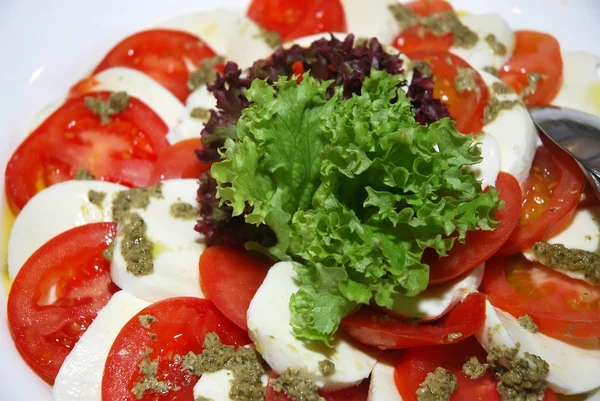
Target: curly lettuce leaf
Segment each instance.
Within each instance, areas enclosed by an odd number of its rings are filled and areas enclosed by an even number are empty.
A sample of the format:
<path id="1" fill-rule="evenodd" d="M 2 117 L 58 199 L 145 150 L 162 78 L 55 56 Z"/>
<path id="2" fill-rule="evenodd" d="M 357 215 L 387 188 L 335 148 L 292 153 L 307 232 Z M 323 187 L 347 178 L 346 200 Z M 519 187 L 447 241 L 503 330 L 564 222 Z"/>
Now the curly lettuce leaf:
<path id="1" fill-rule="evenodd" d="M 249 223 L 269 225 L 279 242 L 267 248 L 264 244 L 247 244 L 250 248 L 262 250 L 279 259 L 292 259 L 298 262 L 296 269 L 302 287 L 290 298 L 291 326 L 296 337 L 308 340 L 319 340 L 329 344 L 342 319 L 361 304 L 373 303 L 391 308 L 393 296 L 398 293 L 413 296 L 424 290 L 428 284 L 429 267 L 421 262 L 424 250 L 431 247 L 440 255 L 446 255 L 456 241 L 463 241 L 468 230 L 493 230 L 497 223 L 491 219 L 500 204 L 494 187 L 483 193 L 481 185 L 467 167 L 481 162 L 480 152 L 470 136 L 458 134 L 452 121 L 446 118 L 427 126 L 417 124 L 413 107 L 400 87 L 403 77 L 373 70 L 364 81 L 360 94 L 345 100 L 338 92 L 328 101 L 325 91 L 328 83 L 320 83 L 305 74 L 301 83 L 283 78 L 274 85 L 255 80 L 246 94 L 252 103 L 243 113 L 238 125 L 238 142 L 227 141 L 221 162 L 213 165 L 212 172 L 218 183 L 218 196 Z"/>

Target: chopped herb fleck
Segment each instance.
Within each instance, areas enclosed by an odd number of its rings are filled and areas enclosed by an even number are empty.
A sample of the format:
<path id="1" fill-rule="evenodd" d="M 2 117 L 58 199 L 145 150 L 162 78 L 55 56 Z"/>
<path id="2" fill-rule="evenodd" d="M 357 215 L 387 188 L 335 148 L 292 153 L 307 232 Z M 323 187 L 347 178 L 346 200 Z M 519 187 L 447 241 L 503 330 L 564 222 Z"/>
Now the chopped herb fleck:
<path id="1" fill-rule="evenodd" d="M 102 208 L 102 204 L 107 194 L 104 192 L 102 192 L 91 190 L 89 191 L 88 192 L 88 200 L 92 203 Z"/>
<path id="2" fill-rule="evenodd" d="M 163 395 L 167 394 L 171 389 L 168 383 L 160 380 L 156 377 L 158 372 L 158 360 L 151 361 L 150 356 L 152 349 L 146 348 L 143 355 L 143 358 L 139 365 L 139 370 L 142 376 L 139 381 L 134 384 L 132 391 L 133 395 L 138 399 L 144 398 L 145 393 L 148 392 Z"/>
<path id="3" fill-rule="evenodd" d="M 157 321 L 157 320 L 154 316 L 150 315 L 141 315 L 137 317 L 141 325 L 145 328 L 149 328 L 151 324 Z"/>
<path id="4" fill-rule="evenodd" d="M 200 107 L 195 107 L 197 108 L 192 109 L 189 115 L 193 118 L 203 120 L 208 120 L 210 117 L 210 112 L 208 109 Z"/>
<path id="5" fill-rule="evenodd" d="M 128 355 L 130 354 L 130 350 L 129 352 L 128 350 L 124 348 L 119 351 L 119 355 L 123 356 Z"/>
<path id="6" fill-rule="evenodd" d="M 439 367 L 433 372 L 428 373 L 425 380 L 421 383 L 419 388 L 416 392 L 418 401 L 445 401 L 449 400 L 452 394 L 457 388 L 457 379 L 455 375 L 447 369 Z"/>
<path id="7" fill-rule="evenodd" d="M 288 368 L 282 375 L 275 379 L 271 379 L 270 383 L 274 390 L 278 392 L 285 391 L 292 399 L 300 401 L 325 401 L 318 393 L 318 388 L 314 381 L 302 375 L 298 369 Z"/>
<path id="8" fill-rule="evenodd" d="M 321 361 L 319 361 L 318 366 L 319 366 L 319 370 L 323 376 L 330 376 L 334 374 L 335 372 L 335 364 L 331 361 L 327 359 Z"/>
<path id="9" fill-rule="evenodd" d="M 199 210 L 191 204 L 184 202 L 176 202 L 170 206 L 170 215 L 175 218 L 185 219 L 188 220 L 197 219 L 199 216 Z"/>
<path id="10" fill-rule="evenodd" d="M 114 249 L 116 245 L 116 241 L 112 240 L 108 246 L 103 252 L 103 256 L 107 261 L 112 262 L 114 251 Z"/>
<path id="11" fill-rule="evenodd" d="M 217 72 L 215 66 L 224 62 L 225 61 L 224 57 L 220 56 L 216 56 L 214 57 L 202 60 L 201 63 L 200 68 L 194 72 L 190 74 L 187 85 L 190 90 L 194 90 L 206 84 L 214 82 L 217 76 Z"/>
<path id="12" fill-rule="evenodd" d="M 518 318 L 518 322 L 522 328 L 523 327 L 526 330 L 532 333 L 536 333 L 538 331 L 538 327 L 537 326 L 533 320 L 529 315 L 523 315 L 525 316 L 521 316 Z"/>
<path id="13" fill-rule="evenodd" d="M 119 92 L 113 92 L 107 101 L 103 101 L 102 99 L 90 96 L 86 97 L 84 101 L 87 108 L 95 114 L 99 116 L 102 125 L 108 124 L 111 120 L 111 117 L 124 111 L 129 105 L 130 99 L 126 92 L 121 91 Z"/>
<path id="14" fill-rule="evenodd" d="M 466 361 L 463 365 L 462 370 L 465 375 L 470 378 L 474 380 L 479 378 L 483 376 L 489 366 L 488 364 L 483 364 L 479 361 L 477 357 L 473 356 Z"/>
<path id="15" fill-rule="evenodd" d="M 576 249 L 570 249 L 561 244 L 550 244 L 543 242 L 537 242 L 533 248 L 533 252 L 540 263 L 565 271 L 583 273 L 586 279 L 595 284 L 600 286 L 600 254 Z"/>
<path id="16" fill-rule="evenodd" d="M 462 333 L 458 332 L 456 333 L 451 333 L 447 336 L 447 340 L 450 342 L 454 342 L 462 337 L 463 337 Z"/>
<path id="17" fill-rule="evenodd" d="M 96 180 L 96 177 L 88 170 L 84 168 L 78 168 L 75 173 L 74 178 L 76 180 Z"/>
<path id="18" fill-rule="evenodd" d="M 479 93 L 480 89 L 475 80 L 476 75 L 476 71 L 471 68 L 467 68 L 457 67 L 457 74 L 454 81 L 454 85 L 456 89 L 459 93 L 470 92 L 474 92 Z"/>
<path id="19" fill-rule="evenodd" d="M 507 51 L 507 50 L 506 46 L 502 43 L 498 41 L 495 35 L 490 33 L 485 38 L 486 43 L 488 44 L 493 51 L 495 55 L 502 56 L 506 55 Z"/>

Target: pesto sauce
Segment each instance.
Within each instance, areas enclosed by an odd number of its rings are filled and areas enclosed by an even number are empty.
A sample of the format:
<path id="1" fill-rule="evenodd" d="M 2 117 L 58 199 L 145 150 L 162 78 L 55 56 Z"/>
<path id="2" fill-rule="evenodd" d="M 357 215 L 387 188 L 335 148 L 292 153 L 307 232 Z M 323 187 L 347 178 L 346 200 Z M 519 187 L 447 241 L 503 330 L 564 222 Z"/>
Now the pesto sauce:
<path id="1" fill-rule="evenodd" d="M 498 69 L 493 66 L 485 66 L 487 67 L 483 67 L 483 71 L 484 71 L 496 77 L 499 77 L 499 73 Z"/>
<path id="2" fill-rule="evenodd" d="M 493 92 L 497 94 L 509 94 L 513 92 L 512 88 L 509 87 L 509 86 L 502 82 L 494 82 L 491 87 Z"/>
<path id="3" fill-rule="evenodd" d="M 181 388 L 175 387 L 171 387 L 167 382 L 158 380 L 157 376 L 158 370 L 158 360 L 151 361 L 150 354 L 153 350 L 147 347 L 143 354 L 143 358 L 139 365 L 139 371 L 142 376 L 139 381 L 134 384 L 132 391 L 133 395 L 138 399 L 144 398 L 145 393 L 148 392 L 163 395 L 167 394 L 170 390 L 177 391 Z"/>
<path id="4" fill-rule="evenodd" d="M 119 92 L 113 92 L 110 96 L 108 100 L 104 101 L 102 99 L 88 96 L 84 100 L 85 106 L 91 111 L 99 117 L 102 125 L 106 125 L 111 121 L 111 117 L 124 111 L 129 105 L 130 99 L 126 92 L 121 91 Z"/>
<path id="5" fill-rule="evenodd" d="M 474 380 L 479 378 L 483 376 L 489 366 L 488 364 L 483 364 L 479 361 L 477 357 L 473 356 L 463 364 L 462 368 L 462 372 L 468 377 Z"/>
<path id="6" fill-rule="evenodd" d="M 526 330 L 532 333 L 536 333 L 538 331 L 538 327 L 537 326 L 533 320 L 529 315 L 519 316 L 518 321 L 519 325 L 525 329 Z"/>
<path id="7" fill-rule="evenodd" d="M 154 316 L 150 315 L 140 315 L 139 314 L 138 319 L 141 325 L 145 328 L 149 328 L 151 324 L 157 321 L 157 320 Z"/>
<path id="8" fill-rule="evenodd" d="M 488 124 L 494 121 L 502 110 L 510 110 L 514 108 L 514 107 L 523 106 L 523 103 L 519 100 L 507 100 L 499 101 L 497 97 L 491 96 L 487 104 L 484 109 L 484 124 Z"/>
<path id="9" fill-rule="evenodd" d="M 414 60 L 416 61 L 412 61 L 412 65 L 413 69 L 419 71 L 423 77 L 430 77 L 434 74 L 430 66 L 427 62 L 418 60 Z"/>
<path id="10" fill-rule="evenodd" d="M 428 373 L 425 380 L 421 383 L 419 388 L 416 392 L 418 401 L 445 401 L 449 400 L 452 394 L 457 388 L 457 379 L 455 375 L 447 369 L 439 367 L 433 372 Z"/>
<path id="11" fill-rule="evenodd" d="M 495 55 L 502 56 L 506 55 L 507 51 L 507 50 L 506 46 L 502 43 L 498 41 L 495 35 L 490 33 L 484 39 L 486 42 L 490 47 Z"/>
<path id="12" fill-rule="evenodd" d="M 268 46 L 274 49 L 282 45 L 283 41 L 281 36 L 278 32 L 274 31 L 270 31 L 261 27 L 259 31 L 254 37 L 257 38 L 262 39 Z"/>
<path id="13" fill-rule="evenodd" d="M 160 184 L 155 186 L 144 188 L 134 188 L 129 190 L 118 192 L 113 201 L 112 210 L 113 219 L 118 222 L 132 209 L 144 209 L 149 205 L 151 196 L 152 197 L 159 199 L 163 198 L 162 189 L 162 185 Z"/>
<path id="14" fill-rule="evenodd" d="M 97 206 L 102 207 L 102 204 L 107 194 L 104 192 L 102 192 L 91 190 L 89 191 L 88 192 L 88 199 L 89 201 Z"/>
<path id="15" fill-rule="evenodd" d="M 222 344 L 216 333 L 212 332 L 207 334 L 204 339 L 204 351 L 198 355 L 190 352 L 182 358 L 182 368 L 196 375 L 200 376 L 204 373 L 211 373 L 223 369 L 231 370 L 234 376 L 232 386 L 228 396 L 233 400 L 238 401 L 264 401 L 266 394 L 265 387 L 263 387 L 261 377 L 266 374 L 262 360 L 259 355 L 254 349 L 242 347 L 235 350 L 233 346 L 226 345 Z"/>
<path id="16" fill-rule="evenodd" d="M 475 80 L 476 75 L 476 71 L 471 68 L 467 68 L 457 67 L 457 74 L 454 80 L 454 85 L 456 90 L 460 93 L 468 92 L 472 92 L 479 93 L 480 89 Z"/>
<path id="17" fill-rule="evenodd" d="M 103 256 L 107 261 L 112 262 L 113 257 L 114 253 L 114 249 L 116 245 L 116 241 L 114 240 L 112 240 L 108 246 L 103 252 Z"/>
<path id="18" fill-rule="evenodd" d="M 531 72 L 527 74 L 527 81 L 528 83 L 526 87 L 521 91 L 520 96 L 522 98 L 526 97 L 535 93 L 536 93 L 540 79 L 541 80 L 545 78 L 539 73 L 535 72 Z"/>
<path id="19" fill-rule="evenodd" d="M 74 180 L 96 180 L 96 177 L 88 170 L 84 168 L 78 168 L 75 173 L 74 178 Z"/>
<path id="20" fill-rule="evenodd" d="M 576 249 L 570 249 L 561 244 L 550 244 L 543 242 L 537 242 L 533 248 L 533 252 L 536 257 L 542 264 L 566 271 L 583 273 L 586 279 L 595 284 L 600 286 L 600 254 L 590 252 Z"/>
<path id="21" fill-rule="evenodd" d="M 321 361 L 319 361 L 318 365 L 320 373 L 325 377 L 333 375 L 335 372 L 335 364 L 331 361 L 327 359 Z"/>
<path id="22" fill-rule="evenodd" d="M 495 346 L 488 352 L 487 361 L 494 371 L 498 380 L 497 389 L 503 401 L 536 401 L 542 399 L 547 387 L 546 377 L 549 371 L 549 367 L 548 363 L 538 356 L 526 352 L 522 358 L 518 356 L 520 345 L 518 342 L 516 348 L 511 348 Z"/>
<path id="23" fill-rule="evenodd" d="M 188 203 L 184 202 L 176 202 L 170 206 L 170 215 L 175 218 L 178 218 L 188 220 L 197 219 L 199 216 L 199 210 L 192 205 Z"/>
<path id="24" fill-rule="evenodd" d="M 202 86 L 214 82 L 217 76 L 217 72 L 215 68 L 216 65 L 224 62 L 225 60 L 223 56 L 215 56 L 215 57 L 202 60 L 199 69 L 190 74 L 187 84 L 188 88 L 193 91 Z"/>
<path id="25" fill-rule="evenodd" d="M 452 333 L 448 334 L 447 338 L 448 342 L 454 342 L 459 339 L 463 337 L 463 334 L 459 332 L 455 332 L 457 333 Z"/>
<path id="26" fill-rule="evenodd" d="M 296 369 L 292 368 L 288 368 L 282 375 L 275 379 L 271 379 L 270 383 L 274 390 L 281 393 L 283 391 L 296 401 L 325 401 L 318 393 L 318 388 L 314 381 L 304 376 Z"/>
<path id="27" fill-rule="evenodd" d="M 197 119 L 204 120 L 204 121 L 208 120 L 210 116 L 210 112 L 208 109 L 200 107 L 195 107 L 197 108 L 192 109 L 190 113 L 190 117 Z"/>
<path id="28" fill-rule="evenodd" d="M 406 29 L 414 26 L 419 23 L 420 17 L 410 8 L 403 5 L 399 3 L 395 3 L 388 6 L 389 11 L 391 12 L 393 16 L 400 25 L 402 29 Z"/>
<path id="29" fill-rule="evenodd" d="M 121 219 L 122 228 L 121 230 L 122 240 L 120 244 L 120 251 L 126 263 L 126 270 L 135 276 L 139 277 L 148 275 L 152 273 L 154 268 L 153 257 L 153 252 L 154 244 L 145 236 L 147 227 L 145 222 L 139 214 L 134 212 L 131 212 Z"/>

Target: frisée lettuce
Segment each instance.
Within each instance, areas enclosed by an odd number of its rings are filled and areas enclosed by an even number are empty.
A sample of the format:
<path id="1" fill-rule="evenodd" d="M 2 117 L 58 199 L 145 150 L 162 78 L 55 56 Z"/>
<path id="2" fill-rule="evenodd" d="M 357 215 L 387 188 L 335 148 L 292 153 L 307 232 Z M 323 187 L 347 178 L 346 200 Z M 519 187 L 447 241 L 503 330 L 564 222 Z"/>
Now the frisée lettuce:
<path id="1" fill-rule="evenodd" d="M 413 296 L 427 288 L 429 267 L 420 261 L 424 250 L 431 247 L 441 256 L 446 255 L 456 240 L 463 241 L 468 230 L 493 230 L 497 223 L 492 219 L 500 204 L 497 191 L 493 186 L 484 192 L 472 172 L 464 168 L 481 162 L 480 151 L 470 136 L 457 133 L 452 120 L 445 118 L 426 126 L 416 123 L 414 110 L 401 87 L 404 77 L 373 70 L 365 79 L 360 94 L 345 99 L 339 87 L 331 97 L 326 92 L 331 82 L 316 80 L 308 74 L 290 79 L 284 76 L 271 85 L 265 80 L 254 80 L 245 94 L 250 103 L 243 111 L 236 127 L 237 141 L 227 139 L 221 151 L 221 160 L 212 166 L 211 173 L 217 184 L 217 197 L 232 208 L 234 216 L 243 216 L 247 223 L 268 226 L 276 236 L 276 244 L 246 243 L 247 248 L 261 251 L 278 260 L 295 260 L 301 288 L 290 300 L 291 324 L 296 337 L 308 340 L 320 340 L 329 344 L 343 317 L 351 313 L 358 305 L 373 303 L 386 307 L 391 307 L 393 293 Z"/>

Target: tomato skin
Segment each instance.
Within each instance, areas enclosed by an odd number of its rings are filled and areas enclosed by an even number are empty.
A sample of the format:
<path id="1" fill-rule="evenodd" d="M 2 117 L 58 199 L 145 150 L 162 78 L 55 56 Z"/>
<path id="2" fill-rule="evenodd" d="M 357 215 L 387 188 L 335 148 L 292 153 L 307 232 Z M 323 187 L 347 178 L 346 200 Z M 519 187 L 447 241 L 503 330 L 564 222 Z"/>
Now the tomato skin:
<path id="1" fill-rule="evenodd" d="M 184 178 L 198 178 L 201 173 L 209 169 L 211 164 L 201 163 L 196 156 L 195 151 L 202 148 L 201 138 L 191 138 L 174 144 L 161 153 L 154 164 L 150 180 L 151 185 L 157 184 L 161 181 L 169 179 Z"/>
<path id="2" fill-rule="evenodd" d="M 224 344 L 232 345 L 238 347 L 250 343 L 246 333 L 225 318 L 209 300 L 190 297 L 179 297 L 166 299 L 153 304 L 144 309 L 131 319 L 122 329 L 115 340 L 108 355 L 102 380 L 102 401 L 113 401 L 138 400 L 131 391 L 135 383 L 140 379 L 139 364 L 143 359 L 142 355 L 147 348 L 153 349 L 148 357 L 152 360 L 158 360 L 158 375 L 173 386 L 181 387 L 179 391 L 171 391 L 164 395 L 148 392 L 143 395 L 142 400 L 193 400 L 193 387 L 199 378 L 185 372 L 181 365 L 174 361 L 175 355 L 185 356 L 188 352 L 202 353 L 204 336 L 210 332 L 215 332 Z M 139 321 L 140 315 L 152 315 L 157 319 L 147 327 L 142 326 Z"/>
<path id="3" fill-rule="evenodd" d="M 284 42 L 304 36 L 325 32 L 347 32 L 344 8 L 339 0 L 308 0 L 304 1 L 286 0 L 252 0 L 247 12 L 248 17 L 267 30 L 276 32 L 280 34 Z"/>
<path id="4" fill-rule="evenodd" d="M 514 232 L 501 250 L 501 254 L 510 255 L 532 247 L 534 243 L 548 238 L 564 229 L 570 223 L 580 199 L 585 183 L 585 177 L 576 162 L 566 153 L 548 140 L 544 140 L 544 146 L 538 149 L 534 159 L 530 174 L 524 185 L 523 205 L 521 218 Z M 541 190 L 546 190 L 552 187 L 551 194 L 540 193 Z"/>
<path id="5" fill-rule="evenodd" d="M 600 336 L 600 291 L 598 287 L 580 280 L 573 279 L 542 265 L 527 261 L 521 254 L 508 257 L 495 256 L 486 265 L 486 269 L 480 290 L 486 294 L 493 305 L 517 317 L 527 314 L 534 320 L 540 332 L 559 338 L 566 335 L 576 338 L 590 338 Z"/>
<path id="6" fill-rule="evenodd" d="M 45 187 L 73 178 L 78 168 L 87 168 L 99 179 L 123 184 L 129 186 L 143 186 L 148 185 L 152 168 L 158 154 L 162 153 L 169 145 L 165 137 L 169 127 L 145 104 L 134 98 L 130 98 L 130 105 L 122 112 L 113 116 L 108 124 L 102 125 L 98 117 L 85 106 L 86 96 L 98 97 L 104 100 L 108 99 L 110 92 L 97 92 L 88 95 L 69 98 L 66 102 L 25 139 L 13 154 L 7 165 L 5 174 L 6 192 L 13 210 L 17 212 L 38 192 Z"/>
<path id="7" fill-rule="evenodd" d="M 94 70 L 93 75 L 109 68 L 118 66 L 131 68 L 144 72 L 174 94 L 183 103 L 191 91 L 186 85 L 191 71 L 188 68 L 187 63 L 191 63 L 195 68 L 199 68 L 203 59 L 214 57 L 216 54 L 209 46 L 196 36 L 180 31 L 161 29 L 154 29 L 133 34 L 115 45 Z"/>
<path id="8" fill-rule="evenodd" d="M 369 389 L 369 380 L 367 379 L 355 386 L 340 390 L 328 392 L 319 392 L 319 395 L 327 401 L 367 401 Z M 287 395 L 284 391 L 280 392 L 275 391 L 271 385 L 268 385 L 266 391 L 266 401 L 293 401 L 293 399 Z M 269 375 L 269 379 L 276 379 L 279 375 L 272 370 Z"/>
<path id="9" fill-rule="evenodd" d="M 421 323 L 413 324 L 391 318 L 386 320 L 380 319 L 386 315 L 377 310 L 369 308 L 362 308 L 356 313 L 343 319 L 340 326 L 344 331 L 356 340 L 364 344 L 376 347 L 380 349 L 400 349 L 431 345 L 447 344 L 452 342 L 448 339 L 448 335 L 454 333 L 461 333 L 463 337 L 457 338 L 454 342 L 463 341 L 482 327 L 485 320 L 485 295 L 478 293 L 471 293 L 461 303 L 433 325 Z"/>
<path id="10" fill-rule="evenodd" d="M 454 10 L 453 9 L 452 5 L 447 2 L 443 0 L 416 0 L 404 4 L 404 6 L 410 8 L 417 14 L 421 16 L 429 16 L 433 14 L 450 11 Z"/>
<path id="11" fill-rule="evenodd" d="M 494 219 L 501 221 L 494 231 L 478 231 L 468 232 L 464 243 L 456 242 L 446 257 L 440 258 L 434 253 L 427 254 L 428 258 L 423 261 L 430 266 L 430 274 L 429 283 L 434 285 L 445 282 L 457 277 L 466 272 L 473 269 L 494 255 L 508 239 L 517 226 L 520 214 L 520 207 L 522 202 L 521 189 L 517 180 L 508 173 L 500 172 L 495 185 L 499 191 L 499 198 L 504 201 L 505 205 L 504 209 L 498 211 Z"/>
<path id="12" fill-rule="evenodd" d="M 552 36 L 548 34 L 534 31 L 515 31 L 516 46 L 511 59 L 500 69 L 499 74 L 500 79 L 510 86 L 519 94 L 527 85 L 527 74 L 533 72 L 541 73 L 545 78 L 540 81 L 536 92 L 524 98 L 525 104 L 530 107 L 549 105 L 557 94 L 560 89 L 562 82 L 563 66 L 560 46 L 558 41 Z"/>
<path id="13" fill-rule="evenodd" d="M 207 248 L 201 255 L 199 264 L 202 286 L 205 292 L 218 309 L 234 323 L 244 330 L 248 331 L 246 315 L 251 301 L 267 274 L 268 268 L 273 262 L 256 257 L 251 256 L 247 251 L 226 246 L 217 245 Z"/>
<path id="14" fill-rule="evenodd" d="M 58 235 L 39 248 L 25 263 L 15 278 L 8 297 L 7 312 L 9 326 L 17 348 L 25 361 L 42 379 L 52 384 L 64 360 L 100 310 L 118 289 L 112 282 L 110 276 L 110 263 L 101 255 L 116 234 L 116 225 L 112 223 L 96 223 L 78 227 Z M 49 304 L 53 290 L 56 298 Z"/>
<path id="15" fill-rule="evenodd" d="M 455 89 L 454 80 L 458 73 L 458 68 L 472 68 L 468 63 L 459 57 L 446 51 L 428 49 L 407 53 L 407 56 L 412 60 L 420 60 L 428 62 L 434 74 L 434 97 L 442 100 L 447 106 L 451 116 L 456 122 L 455 126 L 458 131 L 465 134 L 481 132 L 483 125 L 483 113 L 489 99 L 489 90 L 479 73 L 475 73 L 474 79 L 479 91 L 467 91 L 461 94 Z"/>

